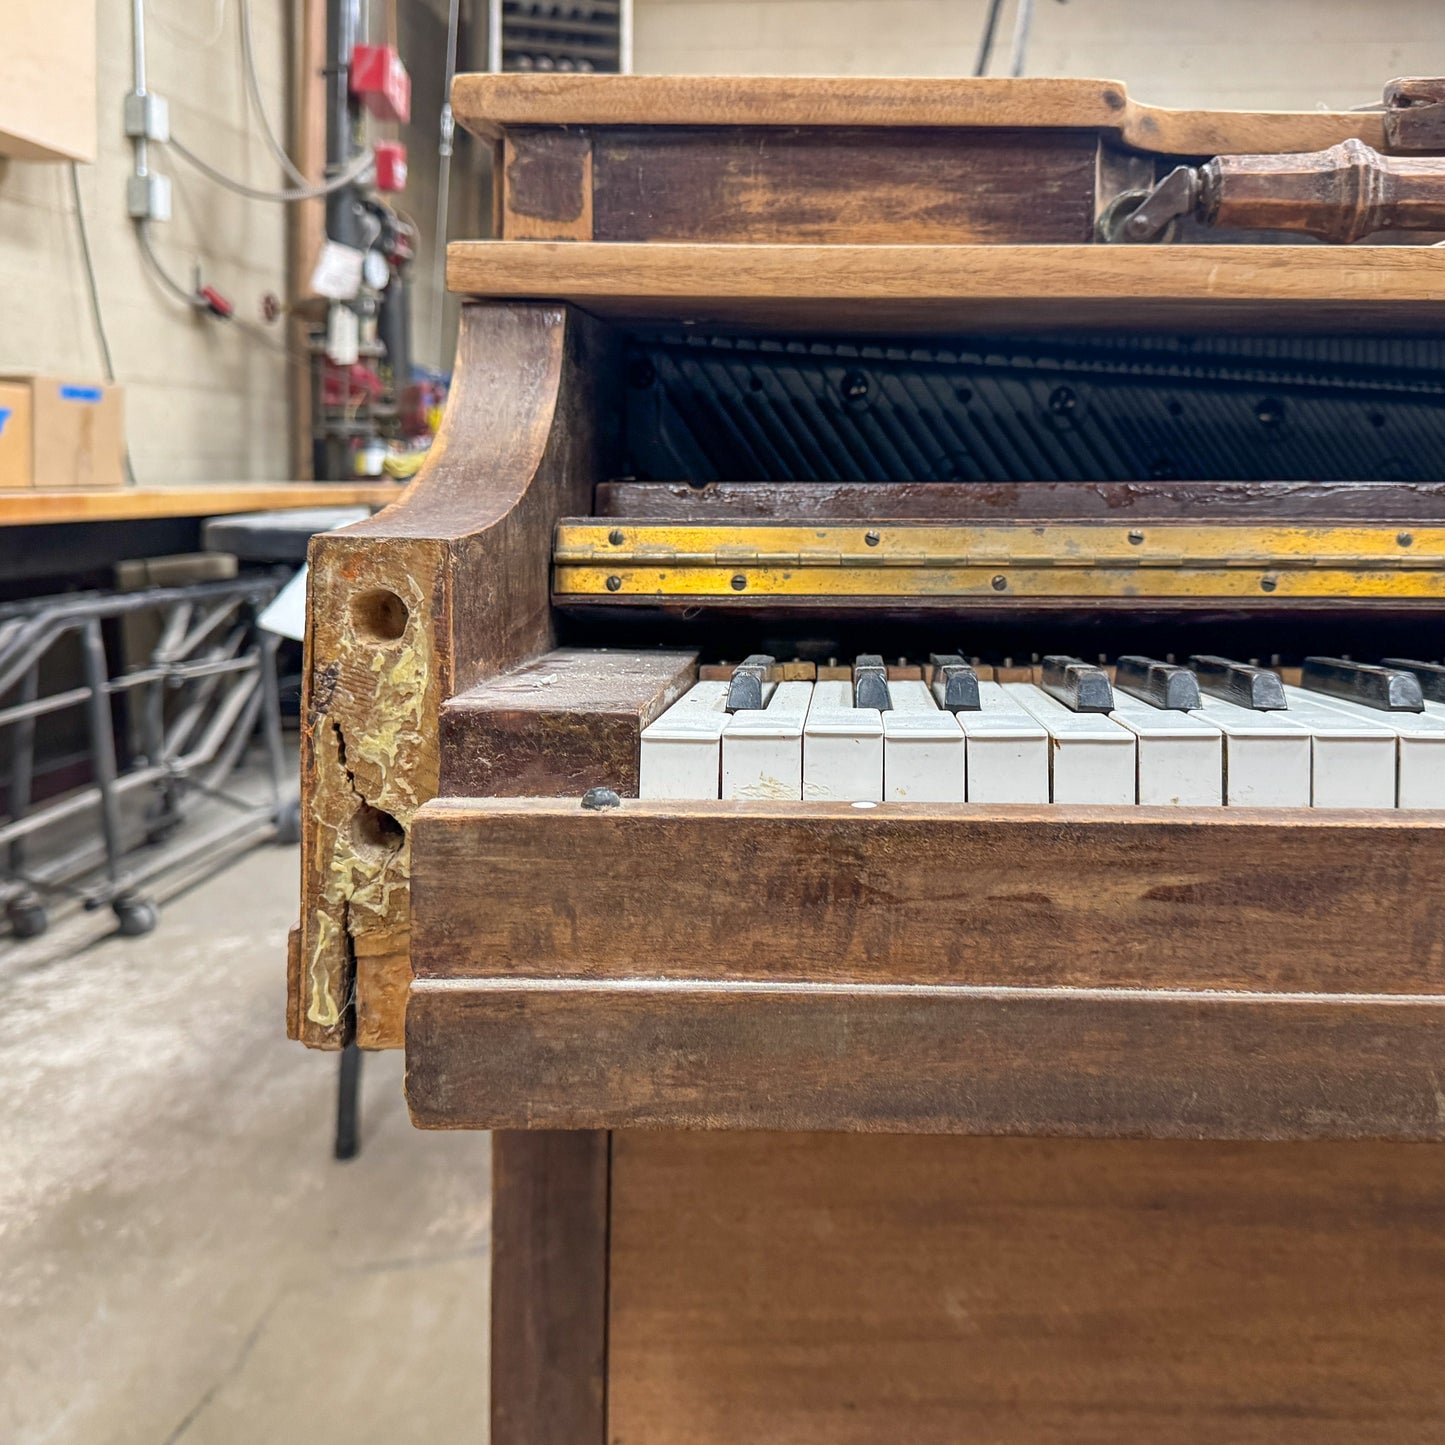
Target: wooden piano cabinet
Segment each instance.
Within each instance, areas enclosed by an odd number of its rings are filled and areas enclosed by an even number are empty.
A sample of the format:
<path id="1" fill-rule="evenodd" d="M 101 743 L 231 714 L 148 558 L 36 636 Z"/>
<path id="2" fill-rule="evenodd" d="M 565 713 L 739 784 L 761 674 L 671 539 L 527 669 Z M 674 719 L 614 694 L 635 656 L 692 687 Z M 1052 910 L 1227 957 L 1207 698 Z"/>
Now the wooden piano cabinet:
<path id="1" fill-rule="evenodd" d="M 1244 1144 L 633 1131 L 612 1135 L 605 1425 L 566 1438 L 622 1445 L 733 1445 L 742 1440 L 802 1445 L 960 1445 L 1435 1445 L 1445 1434 L 1445 1376 L 1437 1357 L 1445 1316 L 1445 1150 L 1410 1144 Z"/>
<path id="2" fill-rule="evenodd" d="M 568 800 L 442 798 L 420 811 L 414 831 L 415 971 L 407 1015 L 408 1097 L 415 1122 L 430 1127 L 599 1129 L 629 1127 L 1262 1139 L 1445 1137 L 1439 1065 L 1445 1017 L 1445 919 L 1438 887 L 1445 823 L 1439 814 L 1204 810 L 628 801 L 599 814 Z"/>

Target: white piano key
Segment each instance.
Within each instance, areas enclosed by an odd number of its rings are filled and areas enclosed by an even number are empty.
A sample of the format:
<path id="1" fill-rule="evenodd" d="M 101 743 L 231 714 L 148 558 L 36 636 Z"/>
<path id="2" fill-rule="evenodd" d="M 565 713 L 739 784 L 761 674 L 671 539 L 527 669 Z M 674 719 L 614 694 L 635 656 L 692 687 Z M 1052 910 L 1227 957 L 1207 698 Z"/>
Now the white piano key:
<path id="1" fill-rule="evenodd" d="M 961 802 L 965 800 L 965 737 L 953 714 L 939 708 L 927 684 L 921 681 L 892 681 L 887 685 L 892 708 L 881 716 L 884 738 L 884 799 L 888 801 L 939 802 Z"/>
<path id="2" fill-rule="evenodd" d="M 1258 711 L 1205 695 L 1201 707 L 1188 715 L 1220 729 L 1224 746 L 1224 801 L 1230 807 L 1310 807 L 1312 746 L 1308 729 L 1279 711 Z"/>
<path id="3" fill-rule="evenodd" d="M 1223 737 L 1219 728 L 1185 712 L 1161 709 L 1116 689 L 1113 718 L 1136 735 L 1137 800 L 1140 805 L 1175 806 L 1220 806 L 1223 802 Z"/>
<path id="4" fill-rule="evenodd" d="M 1049 742 L 1048 733 L 1033 715 L 1012 699 L 998 682 L 979 683 L 980 710 L 956 713 L 955 717 L 966 739 L 966 792 L 970 803 L 1049 803 Z"/>
<path id="5" fill-rule="evenodd" d="M 772 690 L 764 709 L 743 711 L 732 714 L 721 737 L 721 796 L 725 799 L 801 800 L 803 776 L 803 732 L 814 684 L 804 681 L 786 681 L 768 687 Z"/>
<path id="6" fill-rule="evenodd" d="M 883 728 L 879 710 L 854 708 L 852 681 L 818 681 L 815 686 L 805 726 L 803 792 L 804 800 L 881 801 L 883 782 Z"/>
<path id="7" fill-rule="evenodd" d="M 1445 808 L 1445 709 L 1439 714 L 1432 714 L 1428 702 L 1424 713 L 1415 713 L 1379 710 L 1348 700 L 1306 692 L 1305 696 L 1312 701 L 1348 716 L 1381 726 L 1393 733 L 1396 739 L 1396 806 L 1403 809 Z M 1286 688 L 1292 711 L 1296 689 Z"/>
<path id="8" fill-rule="evenodd" d="M 721 737 L 731 717 L 725 710 L 728 682 L 722 681 L 698 683 L 641 733 L 639 794 L 643 798 L 684 799 L 715 799 L 719 797 Z"/>
<path id="9" fill-rule="evenodd" d="M 1133 804 L 1136 800 L 1136 738 L 1132 732 L 1102 713 L 1076 713 L 1032 683 L 1004 683 L 1004 688 L 1044 726 L 1050 737 L 1051 798 L 1055 804 Z"/>
<path id="10" fill-rule="evenodd" d="M 1307 690 L 1285 686 L 1289 717 L 1309 730 L 1312 740 L 1312 806 L 1319 808 L 1394 808 L 1396 804 L 1396 736 L 1386 725 L 1369 717 L 1351 717 Z"/>

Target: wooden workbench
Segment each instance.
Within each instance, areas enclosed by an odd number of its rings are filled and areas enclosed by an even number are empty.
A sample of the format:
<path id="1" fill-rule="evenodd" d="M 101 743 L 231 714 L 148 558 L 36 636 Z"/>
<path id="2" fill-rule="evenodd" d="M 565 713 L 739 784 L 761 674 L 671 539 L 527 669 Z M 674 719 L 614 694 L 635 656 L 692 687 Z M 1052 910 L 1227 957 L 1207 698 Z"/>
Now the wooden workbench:
<path id="1" fill-rule="evenodd" d="M 219 482 L 215 483 L 86 490 L 33 490 L 0 492 L 0 526 L 18 526 L 226 515 L 254 511 L 366 504 L 381 507 L 401 494 L 403 487 L 394 483 Z"/>

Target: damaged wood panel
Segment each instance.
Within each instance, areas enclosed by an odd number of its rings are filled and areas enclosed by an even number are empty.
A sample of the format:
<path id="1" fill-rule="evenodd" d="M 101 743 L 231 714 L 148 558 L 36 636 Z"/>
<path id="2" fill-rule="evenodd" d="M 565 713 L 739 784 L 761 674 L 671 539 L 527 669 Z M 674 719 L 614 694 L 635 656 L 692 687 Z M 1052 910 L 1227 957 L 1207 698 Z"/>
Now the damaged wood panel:
<path id="1" fill-rule="evenodd" d="M 631 800 L 601 814 L 568 803 L 519 799 L 439 799 L 417 818 L 414 886 L 424 905 L 412 941 L 418 977 L 723 979 L 775 982 L 894 983 L 1445 994 L 1445 899 L 1437 885 L 1445 855 L 1445 816 L 1435 813 L 889 804 L 865 812 L 848 804 Z M 486 879 L 486 888 L 458 888 L 462 878 Z"/>
<path id="2" fill-rule="evenodd" d="M 1309 1445 L 1438 1445 L 1445 1413 L 1445 1373 L 1437 1365 L 1445 1317 L 1445 1150 L 1412 1144 L 1247 1144 L 931 1139 L 785 1134 L 690 1135 L 631 1131 L 613 1137 L 609 1438 L 630 1445 L 732 1445 L 749 1440 L 793 1445 Z"/>
<path id="3" fill-rule="evenodd" d="M 1222 520 L 1238 517 L 1254 520 L 1421 521 L 1445 518 L 1445 483 L 1325 482 L 905 482 L 717 482 L 698 487 L 685 482 L 612 482 L 598 485 L 594 512 L 601 517 L 665 520 L 832 519 L 970 521 L 1024 521 L 1041 519 Z"/>
<path id="4" fill-rule="evenodd" d="M 637 796 L 641 731 L 683 693 L 696 677 L 696 653 L 673 651 L 632 652 L 604 649 L 562 649 L 546 653 L 448 700 L 441 721 L 442 794 L 466 796 L 579 796 L 592 786 L 608 786 L 623 796 Z"/>
<path id="5" fill-rule="evenodd" d="M 1013 240 L 1083 244 L 1093 237 L 1098 143 L 1090 134 L 1034 129 L 961 133 L 953 129 L 810 128 L 779 131 L 752 126 L 678 131 L 651 127 L 602 132 L 595 140 L 593 238 L 598 241 L 933 243 L 983 243 Z"/>
<path id="6" fill-rule="evenodd" d="M 399 501 L 374 518 L 312 541 L 302 745 L 302 920 L 289 1023 L 293 1035 L 314 1046 L 338 1048 L 353 1036 L 359 1011 L 369 1045 L 400 1041 L 403 968 L 410 935 L 410 828 L 414 812 L 438 790 L 438 720 L 446 696 L 551 645 L 550 538 L 557 517 L 585 509 L 595 479 L 604 474 L 605 434 L 596 419 L 610 414 L 598 391 L 612 383 L 597 325 L 560 307 L 521 304 L 464 308 L 454 382 L 443 427 L 419 476 Z M 357 1008 L 358 960 L 371 959 L 359 976 L 380 991 Z"/>
<path id="7" fill-rule="evenodd" d="M 522 128 L 509 131 L 504 139 L 502 203 L 499 234 L 510 239 L 558 240 L 593 240 L 593 156 L 591 136 L 585 132 Z"/>
<path id="8" fill-rule="evenodd" d="M 408 1099 L 414 1123 L 441 1128 L 796 1129 L 824 1131 L 1239 1139 L 1384 1138 L 1445 1141 L 1437 1068 L 1445 1017 L 1443 998 L 1151 990 L 659 982 L 417 980 L 408 1012 Z M 774 947 L 786 955 L 787 935 L 779 933 Z"/>
<path id="9" fill-rule="evenodd" d="M 491 1445 L 605 1445 L 606 1357 L 610 1159 L 610 1136 L 597 1132 L 524 1133 L 500 1131 L 492 1137 Z"/>

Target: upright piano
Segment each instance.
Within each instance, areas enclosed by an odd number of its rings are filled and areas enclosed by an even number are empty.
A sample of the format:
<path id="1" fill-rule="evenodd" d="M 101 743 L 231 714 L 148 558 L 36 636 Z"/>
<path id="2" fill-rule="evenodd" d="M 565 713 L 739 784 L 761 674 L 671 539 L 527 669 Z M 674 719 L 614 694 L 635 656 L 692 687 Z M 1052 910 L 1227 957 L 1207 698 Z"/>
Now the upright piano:
<path id="1" fill-rule="evenodd" d="M 406 1048 L 408 1105 L 419 1127 L 493 1130 L 492 1445 L 732 1445 L 732 1441 L 1411 1445 L 1445 1439 L 1445 1029 L 1445 247 L 1445 82 L 1395 80 L 1375 109 L 1297 114 L 1159 110 L 1110 81 L 773 79 L 464 75 L 453 92 L 457 118 L 495 147 L 495 237 L 450 246 L 449 286 L 467 297 L 444 429 L 417 481 L 384 513 L 313 542 L 304 738 L 303 914 L 290 948 L 290 1032 L 311 1047 Z"/>

